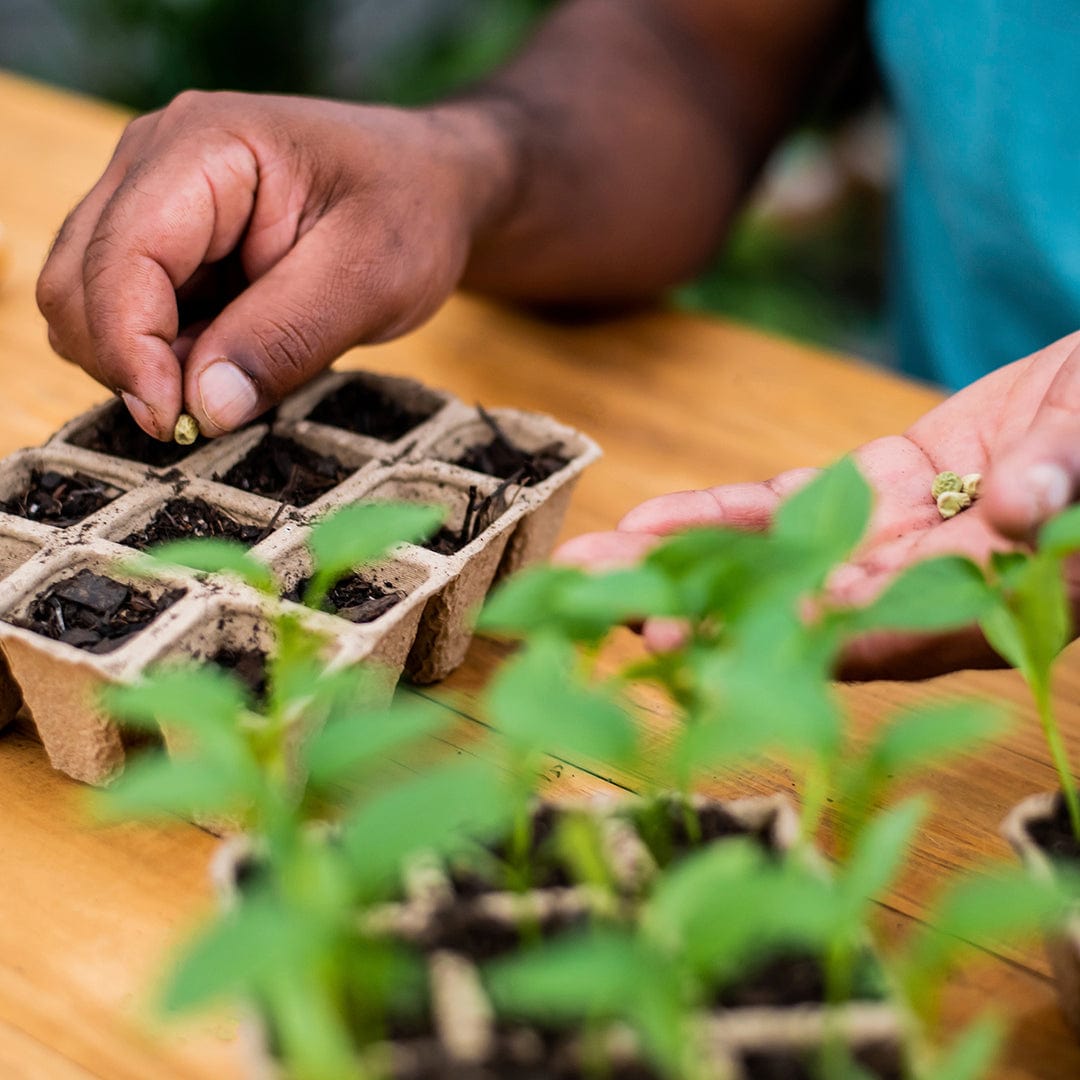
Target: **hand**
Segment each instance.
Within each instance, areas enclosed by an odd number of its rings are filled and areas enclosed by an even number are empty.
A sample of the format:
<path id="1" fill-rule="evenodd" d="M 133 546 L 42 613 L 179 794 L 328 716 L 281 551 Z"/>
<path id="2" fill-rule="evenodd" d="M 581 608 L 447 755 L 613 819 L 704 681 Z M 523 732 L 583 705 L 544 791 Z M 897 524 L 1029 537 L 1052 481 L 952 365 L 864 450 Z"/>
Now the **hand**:
<path id="1" fill-rule="evenodd" d="M 855 451 L 855 460 L 877 495 L 869 532 L 856 558 L 836 571 L 829 583 L 833 600 L 841 604 L 862 605 L 877 595 L 902 568 L 932 556 L 960 552 L 981 563 L 993 552 L 1030 540 L 1039 526 L 1073 500 L 1080 488 L 1080 336 L 1079 332 L 979 380 L 930 411 L 902 435 L 876 439 Z M 600 569 L 635 562 L 665 534 L 694 526 L 719 525 L 757 530 L 767 528 L 777 505 L 811 478 L 815 470 L 797 469 L 761 483 L 736 484 L 659 496 L 631 510 L 613 532 L 588 534 L 567 542 L 556 554 L 558 560 Z M 946 635 L 870 634 L 849 648 L 840 673 L 845 678 L 922 678 L 965 667 L 1001 665 L 976 627 Z M 945 521 L 928 493 L 936 473 L 946 470 L 984 474 L 983 493 L 974 506 Z M 661 620 L 645 628 L 648 642 L 655 648 L 670 647 L 679 637 L 679 628 Z M 1080 576 L 1073 591 L 1080 608 Z"/>
<path id="2" fill-rule="evenodd" d="M 65 221 L 39 279 L 38 300 L 55 350 L 122 395 L 136 421 L 150 434 L 168 440 L 182 407 L 193 413 L 207 436 L 233 430 L 273 404 L 355 344 L 389 339 L 420 323 L 442 303 L 461 277 L 474 232 L 496 205 L 499 170 L 496 130 L 466 108 L 408 111 L 283 97 L 187 93 L 164 109 L 131 122 L 102 178 Z"/>

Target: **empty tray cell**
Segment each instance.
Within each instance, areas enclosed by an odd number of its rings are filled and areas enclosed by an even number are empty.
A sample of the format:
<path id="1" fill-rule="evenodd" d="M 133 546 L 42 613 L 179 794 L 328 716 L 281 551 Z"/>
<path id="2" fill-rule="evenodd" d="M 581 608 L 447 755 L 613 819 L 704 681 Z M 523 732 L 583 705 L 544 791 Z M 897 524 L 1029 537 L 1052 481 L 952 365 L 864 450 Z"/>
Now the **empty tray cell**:
<path id="1" fill-rule="evenodd" d="M 147 497 L 117 517 L 110 525 L 106 534 L 109 539 L 139 550 L 148 550 L 160 544 L 196 538 L 215 538 L 232 540 L 250 547 L 264 540 L 282 520 L 282 509 L 260 498 L 205 481 L 193 481 L 179 489 L 161 489 L 148 493 Z"/>
<path id="2" fill-rule="evenodd" d="M 361 372 L 340 373 L 329 383 L 329 387 L 302 416 L 310 421 L 391 443 L 403 438 L 433 417 L 447 403 L 448 397 L 430 389 L 415 381 Z"/>
<path id="3" fill-rule="evenodd" d="M 117 400 L 92 411 L 80 423 L 61 433 L 67 443 L 103 454 L 136 462 L 157 469 L 175 466 L 197 451 L 208 446 L 210 442 L 200 436 L 195 443 L 186 446 L 173 442 L 162 442 L 145 433 L 134 421 L 121 401 Z"/>
<path id="4" fill-rule="evenodd" d="M 4 529 L 0 534 L 0 579 L 8 576 L 40 552 L 42 548 L 42 542 L 39 538 L 14 534 L 14 529 L 10 533 Z"/>
<path id="5" fill-rule="evenodd" d="M 320 446 L 318 436 L 279 429 L 267 433 L 238 460 L 217 469 L 213 478 L 218 482 L 280 502 L 299 507 L 314 503 L 370 461 L 370 456 L 356 451 L 343 453 L 336 447 Z"/>

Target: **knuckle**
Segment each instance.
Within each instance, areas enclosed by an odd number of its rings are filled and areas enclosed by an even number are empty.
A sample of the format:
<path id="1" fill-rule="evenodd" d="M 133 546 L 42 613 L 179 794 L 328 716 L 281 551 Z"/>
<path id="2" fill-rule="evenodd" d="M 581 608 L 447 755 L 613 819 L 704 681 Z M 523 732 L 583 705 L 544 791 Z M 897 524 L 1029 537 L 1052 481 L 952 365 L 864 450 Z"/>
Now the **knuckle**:
<path id="1" fill-rule="evenodd" d="M 50 334 L 52 322 L 63 308 L 70 290 L 64 283 L 53 265 L 47 264 L 39 276 L 36 286 L 35 297 L 38 308 L 41 313 L 50 323 Z"/>
<path id="2" fill-rule="evenodd" d="M 305 377 L 313 357 L 318 355 L 322 342 L 320 333 L 309 319 L 279 315 L 272 317 L 267 317 L 251 328 L 251 333 L 266 361 L 266 375 L 272 386 L 289 385 Z"/>

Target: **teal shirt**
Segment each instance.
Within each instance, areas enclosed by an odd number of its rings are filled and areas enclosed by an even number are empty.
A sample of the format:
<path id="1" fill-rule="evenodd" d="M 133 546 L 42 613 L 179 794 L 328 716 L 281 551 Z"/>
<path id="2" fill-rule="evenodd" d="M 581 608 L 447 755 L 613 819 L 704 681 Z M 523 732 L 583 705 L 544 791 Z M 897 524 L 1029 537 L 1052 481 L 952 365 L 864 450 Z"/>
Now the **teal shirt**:
<path id="1" fill-rule="evenodd" d="M 893 301 L 899 362 L 906 372 L 955 389 L 1080 327 L 1080 0 L 871 0 L 871 30 L 900 125 L 901 163 L 894 218 Z"/>

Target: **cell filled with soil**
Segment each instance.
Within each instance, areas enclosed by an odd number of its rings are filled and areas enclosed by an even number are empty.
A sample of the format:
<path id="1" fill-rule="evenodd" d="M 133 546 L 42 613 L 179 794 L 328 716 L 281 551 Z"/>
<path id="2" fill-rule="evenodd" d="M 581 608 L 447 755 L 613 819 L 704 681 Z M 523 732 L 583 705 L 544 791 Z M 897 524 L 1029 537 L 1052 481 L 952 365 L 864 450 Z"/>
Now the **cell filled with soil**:
<path id="1" fill-rule="evenodd" d="M 257 705 L 266 702 L 268 688 L 267 653 L 258 649 L 236 649 L 225 646 L 219 649 L 208 658 L 208 662 L 223 669 L 236 678 L 248 689 Z"/>
<path id="2" fill-rule="evenodd" d="M 762 1049 L 742 1053 L 741 1062 L 744 1080 L 819 1080 L 824 1074 L 818 1064 L 821 1051 L 796 1051 L 789 1049 Z M 864 1073 L 875 1080 L 904 1080 L 906 1074 L 896 1047 L 890 1044 L 872 1045 L 856 1049 L 852 1056 Z"/>
<path id="3" fill-rule="evenodd" d="M 16 625 L 93 654 L 106 654 L 119 648 L 130 637 L 145 628 L 160 614 L 179 600 L 186 591 L 181 588 L 168 590 L 155 597 L 149 593 L 84 568 L 74 575 L 54 584 L 31 603 L 25 616 L 11 621 Z"/>
<path id="4" fill-rule="evenodd" d="M 821 959 L 802 949 L 788 949 L 749 966 L 738 979 L 713 996 L 712 1006 L 727 1009 L 769 1007 L 783 1008 L 809 1004 L 824 1004 L 826 997 L 825 974 Z M 864 952 L 856 958 L 851 989 L 847 999 L 870 1002 L 883 1000 L 886 992 L 878 965 L 870 953 Z"/>
<path id="5" fill-rule="evenodd" d="M 1034 820 L 1027 824 L 1027 830 L 1032 840 L 1053 860 L 1058 861 L 1075 862 L 1080 861 L 1080 842 L 1073 832 L 1065 801 L 1060 791 L 1055 796 L 1052 816 Z"/>
<path id="6" fill-rule="evenodd" d="M 744 836 L 751 838 L 770 854 L 778 854 L 772 833 L 773 821 L 770 815 L 758 828 L 752 828 L 720 805 L 707 805 L 694 809 L 680 800 L 665 798 L 646 803 L 631 816 L 641 838 L 659 866 L 665 867 L 687 854 L 702 847 L 731 837 Z"/>
<path id="7" fill-rule="evenodd" d="M 357 624 L 373 622 L 394 608 L 397 604 L 406 599 L 406 593 L 396 588 L 388 582 L 378 582 L 360 574 L 352 574 L 340 580 L 329 591 L 323 605 L 324 610 Z M 303 577 L 283 594 L 283 598 L 300 604 L 311 577 Z"/>
<path id="8" fill-rule="evenodd" d="M 474 541 L 508 509 L 512 498 L 509 493 L 509 483 L 504 483 L 488 495 L 481 495 L 477 486 L 469 486 L 467 501 L 462 522 L 457 526 L 444 525 L 422 546 L 439 555 L 450 556 L 455 555 Z"/>
<path id="9" fill-rule="evenodd" d="M 359 379 L 346 382 L 323 398 L 308 415 L 309 420 L 387 442 L 393 442 L 403 437 L 434 415 L 441 403 L 435 398 L 429 405 L 417 403 L 406 405 L 378 387 Z"/>
<path id="10" fill-rule="evenodd" d="M 295 506 L 306 506 L 346 479 L 354 470 L 332 455 L 319 453 L 287 437 L 269 432 L 239 461 L 222 474 L 213 478 L 227 485 Z"/>
<path id="11" fill-rule="evenodd" d="M 469 446 L 452 464 L 524 486 L 539 484 L 569 464 L 570 458 L 561 442 L 552 442 L 536 450 L 528 450 L 516 444 L 495 417 L 480 407 L 479 414 L 492 433 L 489 440 Z"/>
<path id="12" fill-rule="evenodd" d="M 266 530 L 263 525 L 240 522 L 201 498 L 176 497 L 169 500 L 157 511 L 146 525 L 123 538 L 120 543 L 142 550 L 167 542 L 196 538 L 221 538 L 234 540 L 250 547 L 262 539 Z"/>
<path id="13" fill-rule="evenodd" d="M 0 503 L 0 511 L 59 528 L 63 528 L 80 522 L 125 493 L 122 489 L 78 471 L 68 472 L 33 469 L 26 483 L 18 493 Z"/>
<path id="14" fill-rule="evenodd" d="M 165 468 L 175 465 L 206 444 L 207 440 L 200 435 L 192 445 L 182 445 L 172 441 L 166 442 L 160 441 L 147 434 L 134 422 L 129 413 L 120 403 L 116 403 L 94 423 L 68 440 L 74 445 L 106 454 L 138 462 L 154 468 Z"/>
<path id="15" fill-rule="evenodd" d="M 559 821 L 564 815 L 560 808 L 545 803 L 534 813 L 525 860 L 515 857 L 509 841 L 482 847 L 473 854 L 465 854 L 454 859 L 448 867 L 448 876 L 457 896 L 466 899 L 497 891 L 537 888 L 570 887 L 575 883 L 563 865 L 556 850 L 556 838 Z M 524 880 L 516 864 L 523 861 L 528 878 Z"/>
<path id="16" fill-rule="evenodd" d="M 485 911 L 475 909 L 467 903 L 457 903 L 449 906 L 436 915 L 421 944 L 425 951 L 444 949 L 462 954 L 478 965 L 541 941 L 545 941 L 586 926 L 589 918 L 588 912 L 580 910 L 551 912 L 534 921 L 523 919 L 515 923 Z"/>

